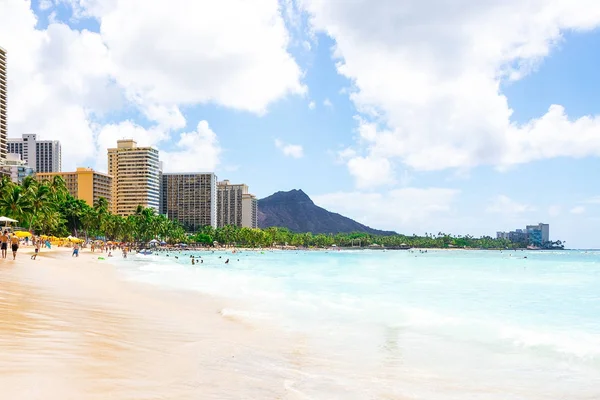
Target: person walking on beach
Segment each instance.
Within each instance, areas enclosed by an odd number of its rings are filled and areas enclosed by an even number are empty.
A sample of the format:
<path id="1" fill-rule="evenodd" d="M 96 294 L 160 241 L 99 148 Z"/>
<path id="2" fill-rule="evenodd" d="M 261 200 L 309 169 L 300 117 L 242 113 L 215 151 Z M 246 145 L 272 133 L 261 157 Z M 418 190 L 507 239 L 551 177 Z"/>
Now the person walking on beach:
<path id="1" fill-rule="evenodd" d="M 11 247 L 13 255 L 13 260 L 17 259 L 16 258 L 17 251 L 19 247 L 19 239 L 16 235 L 12 235 L 11 240 L 10 238 L 11 243 Z"/>
<path id="2" fill-rule="evenodd" d="M 2 258 L 6 258 L 7 253 L 7 249 L 9 237 L 8 236 L 8 232 L 5 230 L 0 238 L 0 242 L 1 242 L 0 246 L 1 250 Z"/>
<path id="3" fill-rule="evenodd" d="M 77 245 L 76 243 L 73 248 L 72 258 L 73 256 L 78 257 L 79 247 L 78 243 Z"/>
<path id="4" fill-rule="evenodd" d="M 31 257 L 31 259 L 36 260 L 37 256 L 39 253 L 41 246 L 41 239 L 36 239 L 38 240 L 32 240 L 32 244 L 34 244 L 35 248 L 34 253 Z"/>

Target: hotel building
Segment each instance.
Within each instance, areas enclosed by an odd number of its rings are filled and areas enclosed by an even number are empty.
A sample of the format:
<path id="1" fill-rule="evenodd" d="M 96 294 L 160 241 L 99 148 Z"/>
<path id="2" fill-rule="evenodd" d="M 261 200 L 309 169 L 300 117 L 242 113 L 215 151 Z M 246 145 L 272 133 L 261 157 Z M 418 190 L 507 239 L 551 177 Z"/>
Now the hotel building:
<path id="1" fill-rule="evenodd" d="M 61 149 L 61 145 L 59 141 L 47 140 L 37 140 L 37 134 L 23 134 L 21 138 L 8 138 L 8 153 L 19 154 L 24 161 L 38 173 L 60 172 L 62 162 Z"/>
<path id="2" fill-rule="evenodd" d="M 7 61 L 6 50 L 0 47 L 0 161 L 6 160 L 7 150 L 7 137 L 8 133 L 7 110 L 8 105 L 7 102 L 8 87 L 7 82 Z"/>
<path id="3" fill-rule="evenodd" d="M 217 226 L 221 227 L 229 225 L 242 227 L 257 228 L 257 202 L 255 196 L 248 193 L 248 186 L 244 184 L 232 184 L 227 180 L 217 183 Z"/>
<path id="4" fill-rule="evenodd" d="M 258 203 L 255 195 L 247 193 L 242 194 L 242 227 L 257 228 L 258 226 Z"/>
<path id="5" fill-rule="evenodd" d="M 162 184 L 161 197 L 161 213 L 167 216 L 170 220 L 175 220 L 182 224 L 186 230 L 194 232 L 205 226 L 209 226 L 217 227 L 217 179 L 214 173 L 163 173 L 161 178 Z"/>
<path id="6" fill-rule="evenodd" d="M 61 176 L 65 181 L 67 189 L 72 196 L 85 201 L 91 206 L 101 197 L 104 197 L 107 201 L 110 209 L 112 205 L 112 185 L 113 179 L 110 175 L 98 172 L 90 168 L 79 168 L 74 172 L 36 173 L 36 180 L 40 181 L 47 180 L 51 180 L 56 176 Z"/>
<path id="7" fill-rule="evenodd" d="M 160 213 L 160 166 L 158 150 L 151 147 L 138 147 L 136 142 L 131 139 L 117 140 L 117 147 L 108 149 L 108 173 L 113 177 L 112 192 L 113 207 L 112 212 L 118 215 L 125 216 L 134 214 L 138 206 L 153 208 Z"/>
<path id="8" fill-rule="evenodd" d="M 549 224 L 540 223 L 536 225 L 527 225 L 525 229 L 516 229 L 515 231 L 505 232 L 497 232 L 497 238 L 510 240 L 514 242 L 527 242 L 536 246 L 541 246 L 550 241 L 549 232 Z"/>

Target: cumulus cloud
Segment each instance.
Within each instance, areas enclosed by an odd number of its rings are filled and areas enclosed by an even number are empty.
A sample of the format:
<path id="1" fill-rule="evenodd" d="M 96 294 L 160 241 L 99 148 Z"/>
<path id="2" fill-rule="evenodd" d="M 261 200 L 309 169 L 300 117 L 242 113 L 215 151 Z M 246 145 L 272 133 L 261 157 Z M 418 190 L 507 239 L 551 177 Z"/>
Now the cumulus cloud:
<path id="1" fill-rule="evenodd" d="M 275 141 L 275 146 L 286 156 L 294 158 L 302 158 L 304 155 L 303 148 L 301 145 L 291 144 L 287 144 L 277 138 Z"/>
<path id="2" fill-rule="evenodd" d="M 116 138 L 133 136 L 141 143 L 164 145 L 170 140 L 176 144 L 187 134 L 178 132 L 186 127 L 187 121 L 181 110 L 186 107 L 208 102 L 235 109 L 261 114 L 266 112 L 270 104 L 285 96 L 305 93 L 306 89 L 301 81 L 302 72 L 287 49 L 289 38 L 277 0 L 253 3 L 231 0 L 215 2 L 193 2 L 177 0 L 168 3 L 154 2 L 151 7 L 142 0 L 58 0 L 39 3 L 50 15 L 47 28 L 37 28 L 46 22 L 38 20 L 29 0 L 6 0 L 0 2 L 0 45 L 8 51 L 9 115 L 9 136 L 14 137 L 26 132 L 37 133 L 40 138 L 61 140 L 63 148 L 63 169 L 68 170 L 94 159 L 95 165 L 105 165 L 106 147 L 114 147 Z M 98 32 L 74 29 L 53 17 L 56 5 L 72 7 L 74 18 L 95 18 L 100 28 Z M 208 165 L 212 165 L 218 157 L 210 155 Z M 133 120 L 121 117 L 123 113 L 132 116 Z"/>
<path id="3" fill-rule="evenodd" d="M 310 101 L 308 106 L 310 110 L 314 110 L 316 107 L 316 103 L 314 101 Z"/>
<path id="4" fill-rule="evenodd" d="M 355 178 L 357 187 L 362 189 L 374 187 L 387 184 L 394 184 L 395 182 L 392 166 L 389 160 L 384 158 L 366 157 L 357 156 L 350 159 L 347 163 L 349 171 Z"/>
<path id="5" fill-rule="evenodd" d="M 361 157 L 384 158 L 393 163 L 402 163 L 418 170 L 439 170 L 449 168 L 468 168 L 484 164 L 502 167 L 555 157 L 582 157 L 600 154 L 600 118 L 593 116 L 571 119 L 561 105 L 550 105 L 546 113 L 521 125 L 511 121 L 512 111 L 500 89 L 502 82 L 519 79 L 531 72 L 562 38 L 562 32 L 590 30 L 600 25 L 600 10 L 592 0 L 536 0 L 525 2 L 517 0 L 494 0 L 449 2 L 440 0 L 409 0 L 399 3 L 394 0 L 358 0 L 350 2 L 334 2 L 323 0 L 301 0 L 302 7 L 310 16 L 312 29 L 325 33 L 334 39 L 338 73 L 348 78 L 353 86 L 350 97 L 363 117 L 357 121 L 359 125 L 372 124 L 374 131 L 368 142 L 360 138 L 355 147 Z"/>
<path id="6" fill-rule="evenodd" d="M 146 0 L 96 0 L 92 2 L 80 0 L 79 4 L 85 13 L 99 19 L 102 39 L 108 47 L 115 66 L 115 77 L 131 94 L 151 102 L 165 102 L 181 104 L 196 104 L 210 101 L 230 107 L 263 114 L 270 103 L 290 93 L 304 93 L 306 89 L 300 82 L 301 70 L 287 50 L 289 38 L 277 1 L 250 2 L 233 0 L 215 2 L 179 0 L 167 2 L 154 2 L 149 8 Z"/>
<path id="7" fill-rule="evenodd" d="M 460 190 L 444 188 L 411 188 L 396 189 L 383 193 L 353 192 L 339 192 L 313 196 L 312 197 L 316 204 L 347 216 L 367 225 L 380 229 L 386 229 L 409 233 L 418 232 L 423 233 L 429 226 L 440 224 L 430 223 L 436 215 L 446 215 L 450 213 L 455 201 L 460 194 Z"/>
<path id="8" fill-rule="evenodd" d="M 210 129 L 208 121 L 200 121 L 195 131 L 181 134 L 177 143 L 175 151 L 161 151 L 161 157 L 164 163 L 165 172 L 188 172 L 199 171 L 210 172 L 214 171 L 219 163 L 219 158 L 221 150 L 216 134 Z"/>
<path id="9" fill-rule="evenodd" d="M 525 213 L 534 211 L 537 209 L 530 205 L 518 202 L 505 195 L 498 195 L 490 201 L 489 205 L 487 206 L 486 211 L 490 213 L 496 213 L 510 215 Z"/>
<path id="10" fill-rule="evenodd" d="M 326 107 L 332 108 L 333 106 L 332 102 L 327 98 L 323 101 L 323 105 Z"/>

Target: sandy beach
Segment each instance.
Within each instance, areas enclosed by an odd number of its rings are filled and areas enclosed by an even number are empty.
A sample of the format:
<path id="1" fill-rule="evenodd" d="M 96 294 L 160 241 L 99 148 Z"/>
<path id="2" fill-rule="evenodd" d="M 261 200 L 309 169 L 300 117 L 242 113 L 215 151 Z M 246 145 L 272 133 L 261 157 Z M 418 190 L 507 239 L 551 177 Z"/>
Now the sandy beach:
<path id="1" fill-rule="evenodd" d="M 72 258 L 69 249 L 43 250 L 37 260 L 30 260 L 31 248 L 21 248 L 16 261 L 0 260 L 0 384 L 2 399 L 162 399 L 237 398 L 287 399 L 304 398 L 294 388 L 294 383 L 302 374 L 302 341 L 289 335 L 274 335 L 231 317 L 224 316 L 221 310 L 228 306 L 225 301 L 192 293 L 162 290 L 122 280 L 113 266 L 87 250 L 78 258 Z M 289 365 L 291 368 L 271 368 L 275 366 Z"/>

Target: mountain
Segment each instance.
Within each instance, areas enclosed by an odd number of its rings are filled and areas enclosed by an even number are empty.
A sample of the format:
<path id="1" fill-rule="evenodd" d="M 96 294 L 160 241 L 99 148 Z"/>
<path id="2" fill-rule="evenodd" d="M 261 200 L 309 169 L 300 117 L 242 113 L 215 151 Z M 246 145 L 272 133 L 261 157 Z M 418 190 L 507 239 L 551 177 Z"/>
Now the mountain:
<path id="1" fill-rule="evenodd" d="M 258 201 L 258 224 L 260 228 L 273 227 L 285 227 L 294 232 L 333 233 L 363 232 L 378 235 L 394 235 L 396 232 L 376 230 L 336 213 L 328 211 L 318 206 L 301 190 L 293 190 L 286 192 L 281 191 Z"/>

